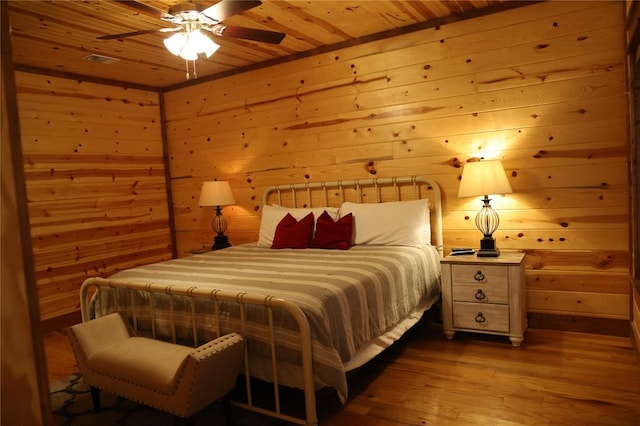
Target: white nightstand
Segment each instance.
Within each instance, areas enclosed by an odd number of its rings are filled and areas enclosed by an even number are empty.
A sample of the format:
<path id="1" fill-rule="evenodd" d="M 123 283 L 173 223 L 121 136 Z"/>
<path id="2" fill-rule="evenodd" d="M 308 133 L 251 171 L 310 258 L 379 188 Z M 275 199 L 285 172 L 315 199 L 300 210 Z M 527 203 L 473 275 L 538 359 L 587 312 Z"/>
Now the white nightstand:
<path id="1" fill-rule="evenodd" d="M 472 255 L 447 256 L 441 260 L 442 270 L 442 305 L 444 334 L 451 340 L 456 331 L 463 331 L 502 335 L 508 336 L 514 346 L 520 346 L 524 338 L 524 331 L 527 326 L 526 313 L 526 300 L 524 268 L 525 253 L 502 252 L 499 257 L 479 257 Z"/>

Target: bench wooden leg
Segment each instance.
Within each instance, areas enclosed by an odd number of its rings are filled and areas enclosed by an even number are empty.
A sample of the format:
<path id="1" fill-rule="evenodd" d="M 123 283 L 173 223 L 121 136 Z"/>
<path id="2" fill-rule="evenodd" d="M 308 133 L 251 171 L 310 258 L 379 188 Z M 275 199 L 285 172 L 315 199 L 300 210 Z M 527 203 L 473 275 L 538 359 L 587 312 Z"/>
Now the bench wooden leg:
<path id="1" fill-rule="evenodd" d="M 101 409 L 100 394 L 100 389 L 95 387 L 90 387 L 91 394 L 94 411 L 95 413 L 99 413 Z"/>

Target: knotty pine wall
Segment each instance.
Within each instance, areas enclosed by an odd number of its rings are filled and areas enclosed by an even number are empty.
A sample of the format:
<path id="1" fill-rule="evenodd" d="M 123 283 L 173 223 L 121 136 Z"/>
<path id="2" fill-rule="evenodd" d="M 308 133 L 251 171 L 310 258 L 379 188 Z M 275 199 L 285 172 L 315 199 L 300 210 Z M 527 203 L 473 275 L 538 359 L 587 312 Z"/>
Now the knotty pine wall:
<path id="1" fill-rule="evenodd" d="M 625 0 L 625 40 L 627 85 L 629 92 L 629 139 L 630 145 L 629 149 L 630 155 L 630 192 L 631 198 L 630 213 L 634 218 L 640 216 L 640 113 L 640 73 L 640 7 L 636 1 Z M 630 233 L 632 241 L 631 245 L 632 259 L 630 278 L 631 294 L 631 333 L 635 340 L 637 350 L 640 352 L 640 225 L 637 219 L 631 223 Z"/>
<path id="2" fill-rule="evenodd" d="M 548 2 L 348 48 L 165 93 L 168 138 L 178 253 L 185 256 L 190 249 L 210 246 L 213 236 L 209 225 L 214 209 L 197 207 L 201 182 L 215 178 L 230 181 L 238 203 L 223 210 L 229 221 L 228 235 L 234 245 L 257 240 L 263 189 L 277 183 L 415 175 L 435 175 L 444 190 L 444 232 L 446 249 L 456 246 L 477 246 L 481 236 L 472 219 L 481 205 L 480 199 L 458 199 L 457 194 L 463 164 L 472 157 L 501 158 L 515 193 L 494 198 L 492 205 L 500 212 L 501 224 L 495 235 L 500 249 L 526 251 L 528 311 L 536 313 L 629 320 L 629 214 L 627 130 L 624 69 L 623 2 Z M 313 37 L 313 25 L 308 26 L 307 35 Z"/>
<path id="3" fill-rule="evenodd" d="M 238 204 L 223 209 L 230 222 L 228 234 L 234 244 L 256 240 L 260 217 L 260 199 L 264 187 L 279 183 L 419 174 L 437 176 L 445 195 L 445 246 L 477 246 L 480 235 L 472 222 L 481 201 L 456 197 L 462 165 L 471 157 L 502 158 L 515 193 L 493 199 L 503 221 L 496 235 L 500 248 L 526 250 L 529 312 L 620 319 L 629 319 L 629 231 L 622 11 L 620 3 L 549 2 L 328 53 L 164 94 L 178 251 L 183 256 L 192 248 L 211 246 L 211 209 L 196 206 L 201 182 L 213 178 L 231 180 Z M 77 290 L 86 276 L 107 275 L 122 268 L 171 258 L 171 250 L 162 156 L 161 123 L 158 93 L 25 73 L 16 74 L 34 250 L 43 319 L 78 310 Z"/>
<path id="4" fill-rule="evenodd" d="M 18 72 L 16 78 L 29 212 L 41 316 L 45 320 L 79 310 L 79 288 L 87 277 L 108 276 L 122 269 L 172 258 L 172 252 L 158 93 L 149 91 L 130 89 L 34 74 Z"/>

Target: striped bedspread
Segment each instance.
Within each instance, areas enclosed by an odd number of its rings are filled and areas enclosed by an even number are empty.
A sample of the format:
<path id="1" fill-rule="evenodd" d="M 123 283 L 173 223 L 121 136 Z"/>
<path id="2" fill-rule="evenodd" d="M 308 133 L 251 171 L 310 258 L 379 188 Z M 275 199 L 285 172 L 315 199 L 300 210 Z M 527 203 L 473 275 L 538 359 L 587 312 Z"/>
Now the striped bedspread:
<path id="1" fill-rule="evenodd" d="M 247 292 L 278 297 L 292 301 L 300 307 L 308 318 L 313 338 L 314 370 L 318 384 L 335 388 L 342 399 L 346 398 L 347 388 L 344 365 L 366 344 L 392 328 L 421 306 L 428 306 L 440 292 L 440 266 L 438 252 L 431 246 L 412 247 L 396 246 L 355 246 L 348 250 L 292 249 L 276 250 L 245 244 L 218 251 L 152 264 L 119 272 L 112 277 L 121 280 L 156 282 L 160 284 Z M 276 323 L 279 327 L 276 338 L 284 357 L 294 364 L 296 358 L 291 336 L 293 324 L 284 319 L 277 319 Z M 258 311 L 246 316 L 253 326 L 246 331 L 259 341 L 266 331 L 259 325 L 264 319 Z M 198 307 L 204 328 L 214 327 L 206 317 L 206 307 Z M 225 327 L 233 328 L 231 318 Z"/>

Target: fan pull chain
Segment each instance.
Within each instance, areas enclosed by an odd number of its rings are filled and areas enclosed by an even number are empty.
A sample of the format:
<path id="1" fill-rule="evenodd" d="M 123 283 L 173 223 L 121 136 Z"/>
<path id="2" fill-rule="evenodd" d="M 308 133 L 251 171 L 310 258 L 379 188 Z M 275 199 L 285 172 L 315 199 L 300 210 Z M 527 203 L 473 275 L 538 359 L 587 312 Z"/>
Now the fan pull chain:
<path id="1" fill-rule="evenodd" d="M 189 80 L 193 78 L 193 79 L 197 79 L 196 62 L 195 60 L 189 61 L 190 60 L 185 60 L 186 70 L 186 79 Z M 193 63 L 192 64 L 192 68 L 193 68 L 192 72 L 190 71 L 189 62 Z"/>

